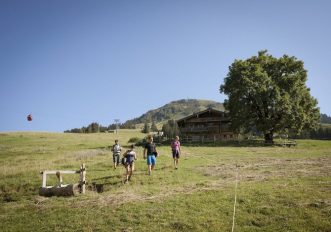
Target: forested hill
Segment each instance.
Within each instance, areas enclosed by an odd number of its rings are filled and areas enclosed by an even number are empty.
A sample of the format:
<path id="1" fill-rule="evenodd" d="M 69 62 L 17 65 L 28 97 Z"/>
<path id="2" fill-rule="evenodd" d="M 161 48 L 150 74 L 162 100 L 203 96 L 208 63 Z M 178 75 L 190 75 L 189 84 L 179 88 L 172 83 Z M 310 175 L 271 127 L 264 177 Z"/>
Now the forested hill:
<path id="1" fill-rule="evenodd" d="M 196 112 L 201 111 L 210 107 L 216 109 L 220 110 L 224 110 L 224 107 L 222 103 L 217 102 L 209 100 L 191 99 L 183 99 L 181 100 L 173 101 L 161 107 L 156 109 L 150 110 L 144 114 L 137 118 L 132 119 L 125 122 L 124 125 L 134 125 L 153 121 L 157 123 L 165 121 L 170 119 L 174 119 L 176 120 L 181 118 L 192 114 Z M 325 114 L 321 114 L 320 122 L 324 124 L 331 124 L 331 117 Z"/>
<path id="2" fill-rule="evenodd" d="M 175 119 L 175 120 L 206 109 L 210 107 L 216 109 L 220 110 L 224 110 L 224 107 L 222 103 L 217 102 L 209 100 L 187 99 L 182 99 L 184 100 L 173 101 L 159 108 L 155 109 L 149 111 L 137 118 L 132 119 L 125 122 L 125 124 L 138 124 L 148 122 L 161 122 L 166 120 Z"/>

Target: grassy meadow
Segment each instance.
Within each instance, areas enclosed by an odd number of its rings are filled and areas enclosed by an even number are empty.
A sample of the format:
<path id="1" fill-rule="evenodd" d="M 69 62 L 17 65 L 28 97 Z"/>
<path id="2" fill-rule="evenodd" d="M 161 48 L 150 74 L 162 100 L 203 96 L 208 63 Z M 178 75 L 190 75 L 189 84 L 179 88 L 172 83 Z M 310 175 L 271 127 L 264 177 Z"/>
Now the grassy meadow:
<path id="1" fill-rule="evenodd" d="M 169 146 L 158 146 L 160 156 L 157 160 L 156 169 L 151 176 L 147 175 L 147 165 L 142 156 L 142 148 L 137 146 L 138 159 L 136 163 L 136 170 L 130 184 L 123 184 L 125 169 L 121 166 L 114 170 L 112 166 L 112 155 L 109 148 L 117 137 L 122 146 L 128 146 L 129 139 L 135 137 L 143 138 L 144 134 L 134 130 L 120 130 L 119 134 L 75 134 L 26 132 L 0 133 L 0 219 L 1 231 L 167 231 L 231 231 L 232 225 L 236 180 L 238 181 L 236 210 L 234 231 L 331 231 L 331 141 L 297 140 L 298 146 L 289 148 L 279 147 L 242 147 L 230 146 L 212 147 L 183 146 L 179 169 L 174 169 Z M 42 176 L 38 173 L 43 170 L 78 170 L 81 163 L 86 163 L 88 188 L 92 182 L 104 185 L 104 192 L 100 193 L 89 190 L 85 194 L 72 197 L 56 197 L 46 198 L 38 196 L 38 190 L 41 185 Z M 64 175 L 64 183 L 73 183 L 78 181 L 78 175 Z M 49 177 L 48 184 L 56 184 L 56 177 Z"/>

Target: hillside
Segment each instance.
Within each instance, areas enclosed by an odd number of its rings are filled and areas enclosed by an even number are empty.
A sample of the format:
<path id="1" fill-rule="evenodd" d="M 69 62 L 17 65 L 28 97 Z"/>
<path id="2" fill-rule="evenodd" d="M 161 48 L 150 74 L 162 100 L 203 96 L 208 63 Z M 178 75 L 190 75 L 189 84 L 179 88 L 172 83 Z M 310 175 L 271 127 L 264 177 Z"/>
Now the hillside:
<path id="1" fill-rule="evenodd" d="M 224 107 L 222 103 L 217 102 L 209 100 L 187 99 L 181 99 L 183 100 L 173 101 L 159 108 L 155 109 L 149 111 L 137 118 L 132 119 L 125 122 L 125 124 L 137 124 L 154 121 L 157 123 L 167 120 L 174 119 L 176 120 L 183 117 L 187 116 L 191 114 L 205 109 L 210 107 L 216 109 L 220 110 L 224 110 Z"/>

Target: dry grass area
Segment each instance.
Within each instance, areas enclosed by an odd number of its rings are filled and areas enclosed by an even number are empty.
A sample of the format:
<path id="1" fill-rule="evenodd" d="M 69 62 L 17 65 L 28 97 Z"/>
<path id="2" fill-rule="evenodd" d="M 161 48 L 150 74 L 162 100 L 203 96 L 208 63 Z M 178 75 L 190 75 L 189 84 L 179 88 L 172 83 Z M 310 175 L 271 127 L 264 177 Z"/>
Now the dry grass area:
<path id="1" fill-rule="evenodd" d="M 224 180 L 230 179 L 229 180 L 233 181 L 236 172 L 239 171 L 240 181 L 267 181 L 270 179 L 282 178 L 301 177 L 331 177 L 331 156 L 324 156 L 326 157 L 308 158 L 293 158 L 289 159 L 279 158 L 271 158 L 271 157 L 251 160 L 246 162 L 241 162 L 234 164 L 224 164 L 210 165 L 206 167 L 200 167 L 199 169 L 204 175 L 211 176 L 215 176 L 219 177 Z"/>

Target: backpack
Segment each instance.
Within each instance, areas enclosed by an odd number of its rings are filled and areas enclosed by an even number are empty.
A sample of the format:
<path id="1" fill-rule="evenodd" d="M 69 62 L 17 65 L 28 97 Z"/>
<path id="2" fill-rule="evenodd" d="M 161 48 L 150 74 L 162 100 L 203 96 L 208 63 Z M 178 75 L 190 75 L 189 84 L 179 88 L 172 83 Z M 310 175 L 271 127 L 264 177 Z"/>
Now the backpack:
<path id="1" fill-rule="evenodd" d="M 123 157 L 121 160 L 121 164 L 124 165 L 126 165 L 126 157 Z"/>

